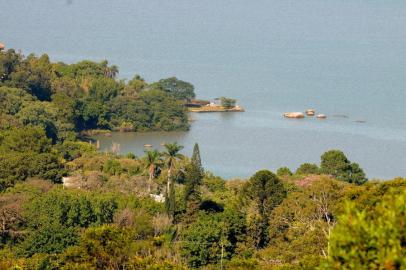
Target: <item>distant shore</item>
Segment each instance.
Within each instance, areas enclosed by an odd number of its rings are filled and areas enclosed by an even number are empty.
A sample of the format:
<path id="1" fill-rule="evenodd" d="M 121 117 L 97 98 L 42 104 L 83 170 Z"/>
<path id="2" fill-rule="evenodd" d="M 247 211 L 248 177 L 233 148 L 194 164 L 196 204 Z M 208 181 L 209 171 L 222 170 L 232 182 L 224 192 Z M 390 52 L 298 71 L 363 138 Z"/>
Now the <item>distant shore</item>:
<path id="1" fill-rule="evenodd" d="M 201 106 L 203 107 L 193 108 L 189 108 L 189 111 L 192 112 L 201 113 L 220 112 L 245 112 L 245 110 L 241 107 L 237 106 L 230 108 L 226 108 L 222 106 Z"/>

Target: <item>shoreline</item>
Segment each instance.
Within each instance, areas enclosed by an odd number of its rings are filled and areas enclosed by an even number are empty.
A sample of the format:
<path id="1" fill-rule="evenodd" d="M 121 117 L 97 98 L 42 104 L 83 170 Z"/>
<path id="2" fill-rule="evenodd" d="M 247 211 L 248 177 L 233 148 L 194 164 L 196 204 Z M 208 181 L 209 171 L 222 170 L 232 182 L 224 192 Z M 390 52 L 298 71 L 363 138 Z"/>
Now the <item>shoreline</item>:
<path id="1" fill-rule="evenodd" d="M 188 108 L 189 112 L 200 113 L 206 113 L 223 112 L 245 112 L 245 109 L 242 108 L 238 106 L 228 109 L 225 108 L 221 106 L 202 106 L 204 107 L 194 108 Z"/>

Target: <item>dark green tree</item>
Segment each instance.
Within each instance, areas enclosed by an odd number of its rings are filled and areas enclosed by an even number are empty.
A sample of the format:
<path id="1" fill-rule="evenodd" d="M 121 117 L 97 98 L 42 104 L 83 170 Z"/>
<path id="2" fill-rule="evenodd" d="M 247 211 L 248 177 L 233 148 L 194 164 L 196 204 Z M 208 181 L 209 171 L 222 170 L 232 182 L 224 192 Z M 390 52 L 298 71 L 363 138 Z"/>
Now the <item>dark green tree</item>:
<path id="1" fill-rule="evenodd" d="M 243 193 L 243 200 L 251 211 L 252 212 L 247 214 L 252 217 L 249 223 L 248 233 L 250 238 L 251 244 L 258 248 L 264 247 L 268 241 L 268 236 L 269 218 L 273 209 L 281 203 L 286 196 L 287 193 L 282 183 L 276 175 L 267 170 L 261 170 L 254 174 L 244 186 Z"/>
<path id="2" fill-rule="evenodd" d="M 23 59 L 23 55 L 19 53 L 15 52 L 14 48 L 9 50 L 5 51 L 6 52 L 0 51 L 0 85 L 11 85 L 10 81 L 11 79 L 11 74 L 16 71 L 16 70 L 21 63 Z"/>
<path id="3" fill-rule="evenodd" d="M 99 63 L 87 60 L 84 60 L 77 63 L 69 65 L 62 63 L 58 63 L 55 67 L 56 71 L 60 76 L 74 78 L 78 79 L 83 80 L 90 78 L 115 78 L 118 72 L 117 66 L 108 66 L 108 61 L 103 61 Z"/>
<path id="4" fill-rule="evenodd" d="M 229 209 L 223 212 L 210 215 L 204 214 L 199 215 L 196 221 L 187 228 L 181 235 L 182 241 L 182 249 L 181 254 L 187 261 L 190 267 L 197 268 L 210 264 L 214 264 L 219 263 L 221 259 L 228 260 L 235 254 L 238 243 L 242 243 L 245 239 L 244 238 L 246 226 L 245 225 L 245 218 L 239 211 Z"/>
<path id="5" fill-rule="evenodd" d="M 39 230 L 32 230 L 29 234 L 20 245 L 18 252 L 21 256 L 30 257 L 37 253 L 46 253 L 51 254 L 60 253 L 64 251 L 67 247 L 73 246 L 77 243 L 79 239 L 77 230 L 72 227 L 66 227 L 56 224 L 50 224 L 43 227 Z"/>
<path id="6" fill-rule="evenodd" d="M 223 97 L 221 99 L 221 105 L 226 109 L 230 109 L 236 106 L 236 100 L 234 99 Z"/>
<path id="7" fill-rule="evenodd" d="M 175 185 L 172 183 L 169 188 L 169 191 L 167 196 L 166 194 L 165 203 L 165 209 L 168 216 L 172 218 L 172 222 L 176 221 L 175 220 L 175 215 L 177 210 L 176 195 Z"/>
<path id="8" fill-rule="evenodd" d="M 197 166 L 201 172 L 203 175 L 204 173 L 204 167 L 203 169 L 200 153 L 199 146 L 196 142 L 193 149 L 192 159 L 191 157 L 191 162 Z"/>
<path id="9" fill-rule="evenodd" d="M 109 122 L 110 118 L 109 109 L 107 105 L 93 100 L 87 99 L 83 102 L 82 102 L 80 108 L 83 121 L 83 127 L 87 129 L 106 128 L 110 128 Z"/>
<path id="10" fill-rule="evenodd" d="M 29 93 L 36 97 L 40 100 L 50 100 L 51 96 L 53 92 L 51 84 L 51 79 L 53 75 L 52 66 L 49 60 L 49 56 L 45 54 L 38 58 L 33 55 L 29 55 L 27 58 L 20 62 L 15 69 L 9 76 L 10 80 L 6 83 L 7 85 L 23 89 Z"/>
<path id="11" fill-rule="evenodd" d="M 316 164 L 308 163 L 302 163 L 297 169 L 295 173 L 295 174 L 300 175 L 318 174 L 320 173 L 320 169 L 319 168 Z"/>
<path id="12" fill-rule="evenodd" d="M 4 114 L 15 115 L 23 108 L 28 104 L 29 104 L 35 101 L 34 97 L 23 90 L 22 89 L 6 87 L 0 87 L 0 114 Z"/>
<path id="13" fill-rule="evenodd" d="M 351 183 L 354 183 L 359 185 L 365 183 L 367 180 L 365 174 L 358 164 L 350 162 L 343 152 L 338 150 L 331 150 L 324 153 L 321 157 L 321 166 L 320 168 L 322 173 L 331 175 L 337 178 L 337 179 Z"/>
<path id="14" fill-rule="evenodd" d="M 196 163 L 192 162 L 186 166 L 185 171 L 185 188 L 184 199 L 186 207 L 186 214 L 188 218 L 192 218 L 198 210 L 202 199 L 201 196 L 201 192 L 200 188 L 202 184 L 203 179 L 203 175 L 199 167 Z"/>
<path id="15" fill-rule="evenodd" d="M 278 177 L 285 176 L 291 176 L 292 174 L 291 170 L 287 167 L 282 167 L 278 169 L 276 174 L 277 174 Z"/>
<path id="16" fill-rule="evenodd" d="M 354 183 L 359 185 L 365 183 L 367 180 L 366 176 L 362 168 L 361 169 L 359 165 L 360 164 L 352 162 L 354 163 L 351 163 L 351 166 L 349 180 L 350 178 L 350 183 Z"/>
<path id="17" fill-rule="evenodd" d="M 177 99 L 184 100 L 189 100 L 195 98 L 194 87 L 193 85 L 187 82 L 180 80 L 179 80 L 175 77 L 170 77 L 172 78 L 163 79 L 158 82 L 151 85 L 152 88 L 155 88 L 160 89 L 166 92 L 172 96 Z"/>
<path id="18" fill-rule="evenodd" d="M 27 128 L 14 129 L 8 130 L 0 133 L 0 189 L 12 186 L 17 181 L 23 181 L 28 177 L 32 177 L 36 176 L 56 182 L 60 181 L 65 172 L 58 155 L 52 148 L 52 141 L 46 137 L 44 130 L 39 127 L 25 127 Z"/>
<path id="19" fill-rule="evenodd" d="M 89 91 L 89 96 L 94 100 L 102 103 L 111 100 L 118 95 L 122 88 L 122 85 L 121 85 L 113 79 L 109 78 L 100 78 L 92 81 Z"/>

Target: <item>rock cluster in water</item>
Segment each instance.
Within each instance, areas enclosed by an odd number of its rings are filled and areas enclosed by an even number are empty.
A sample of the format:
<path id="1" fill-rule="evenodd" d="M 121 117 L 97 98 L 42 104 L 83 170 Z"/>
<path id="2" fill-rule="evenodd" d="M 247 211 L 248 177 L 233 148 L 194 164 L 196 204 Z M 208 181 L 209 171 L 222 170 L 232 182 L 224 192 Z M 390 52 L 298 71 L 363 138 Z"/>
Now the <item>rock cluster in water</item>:
<path id="1" fill-rule="evenodd" d="M 309 109 L 304 112 L 306 113 L 300 112 L 286 112 L 282 115 L 287 118 L 291 118 L 300 119 L 305 118 L 305 115 L 310 116 L 314 116 L 315 114 L 315 110 L 313 109 Z M 321 119 L 325 119 L 328 117 L 324 114 L 318 114 L 317 113 L 316 118 Z"/>

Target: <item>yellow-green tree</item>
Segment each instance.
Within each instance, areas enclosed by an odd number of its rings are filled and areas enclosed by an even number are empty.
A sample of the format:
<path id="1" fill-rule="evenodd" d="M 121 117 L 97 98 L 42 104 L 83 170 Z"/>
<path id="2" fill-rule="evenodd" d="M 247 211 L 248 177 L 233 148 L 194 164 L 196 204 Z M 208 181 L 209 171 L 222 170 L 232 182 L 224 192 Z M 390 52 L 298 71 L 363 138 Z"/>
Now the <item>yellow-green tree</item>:
<path id="1" fill-rule="evenodd" d="M 383 199 L 372 211 L 357 210 L 353 204 L 347 204 L 345 213 L 341 218 L 332 235 L 329 240 L 330 246 L 329 256 L 325 263 L 320 267 L 323 269 L 355 269 L 360 270 L 367 269 L 371 270 L 376 269 L 406 269 L 406 188 L 402 193 L 397 195 L 389 193 Z"/>

